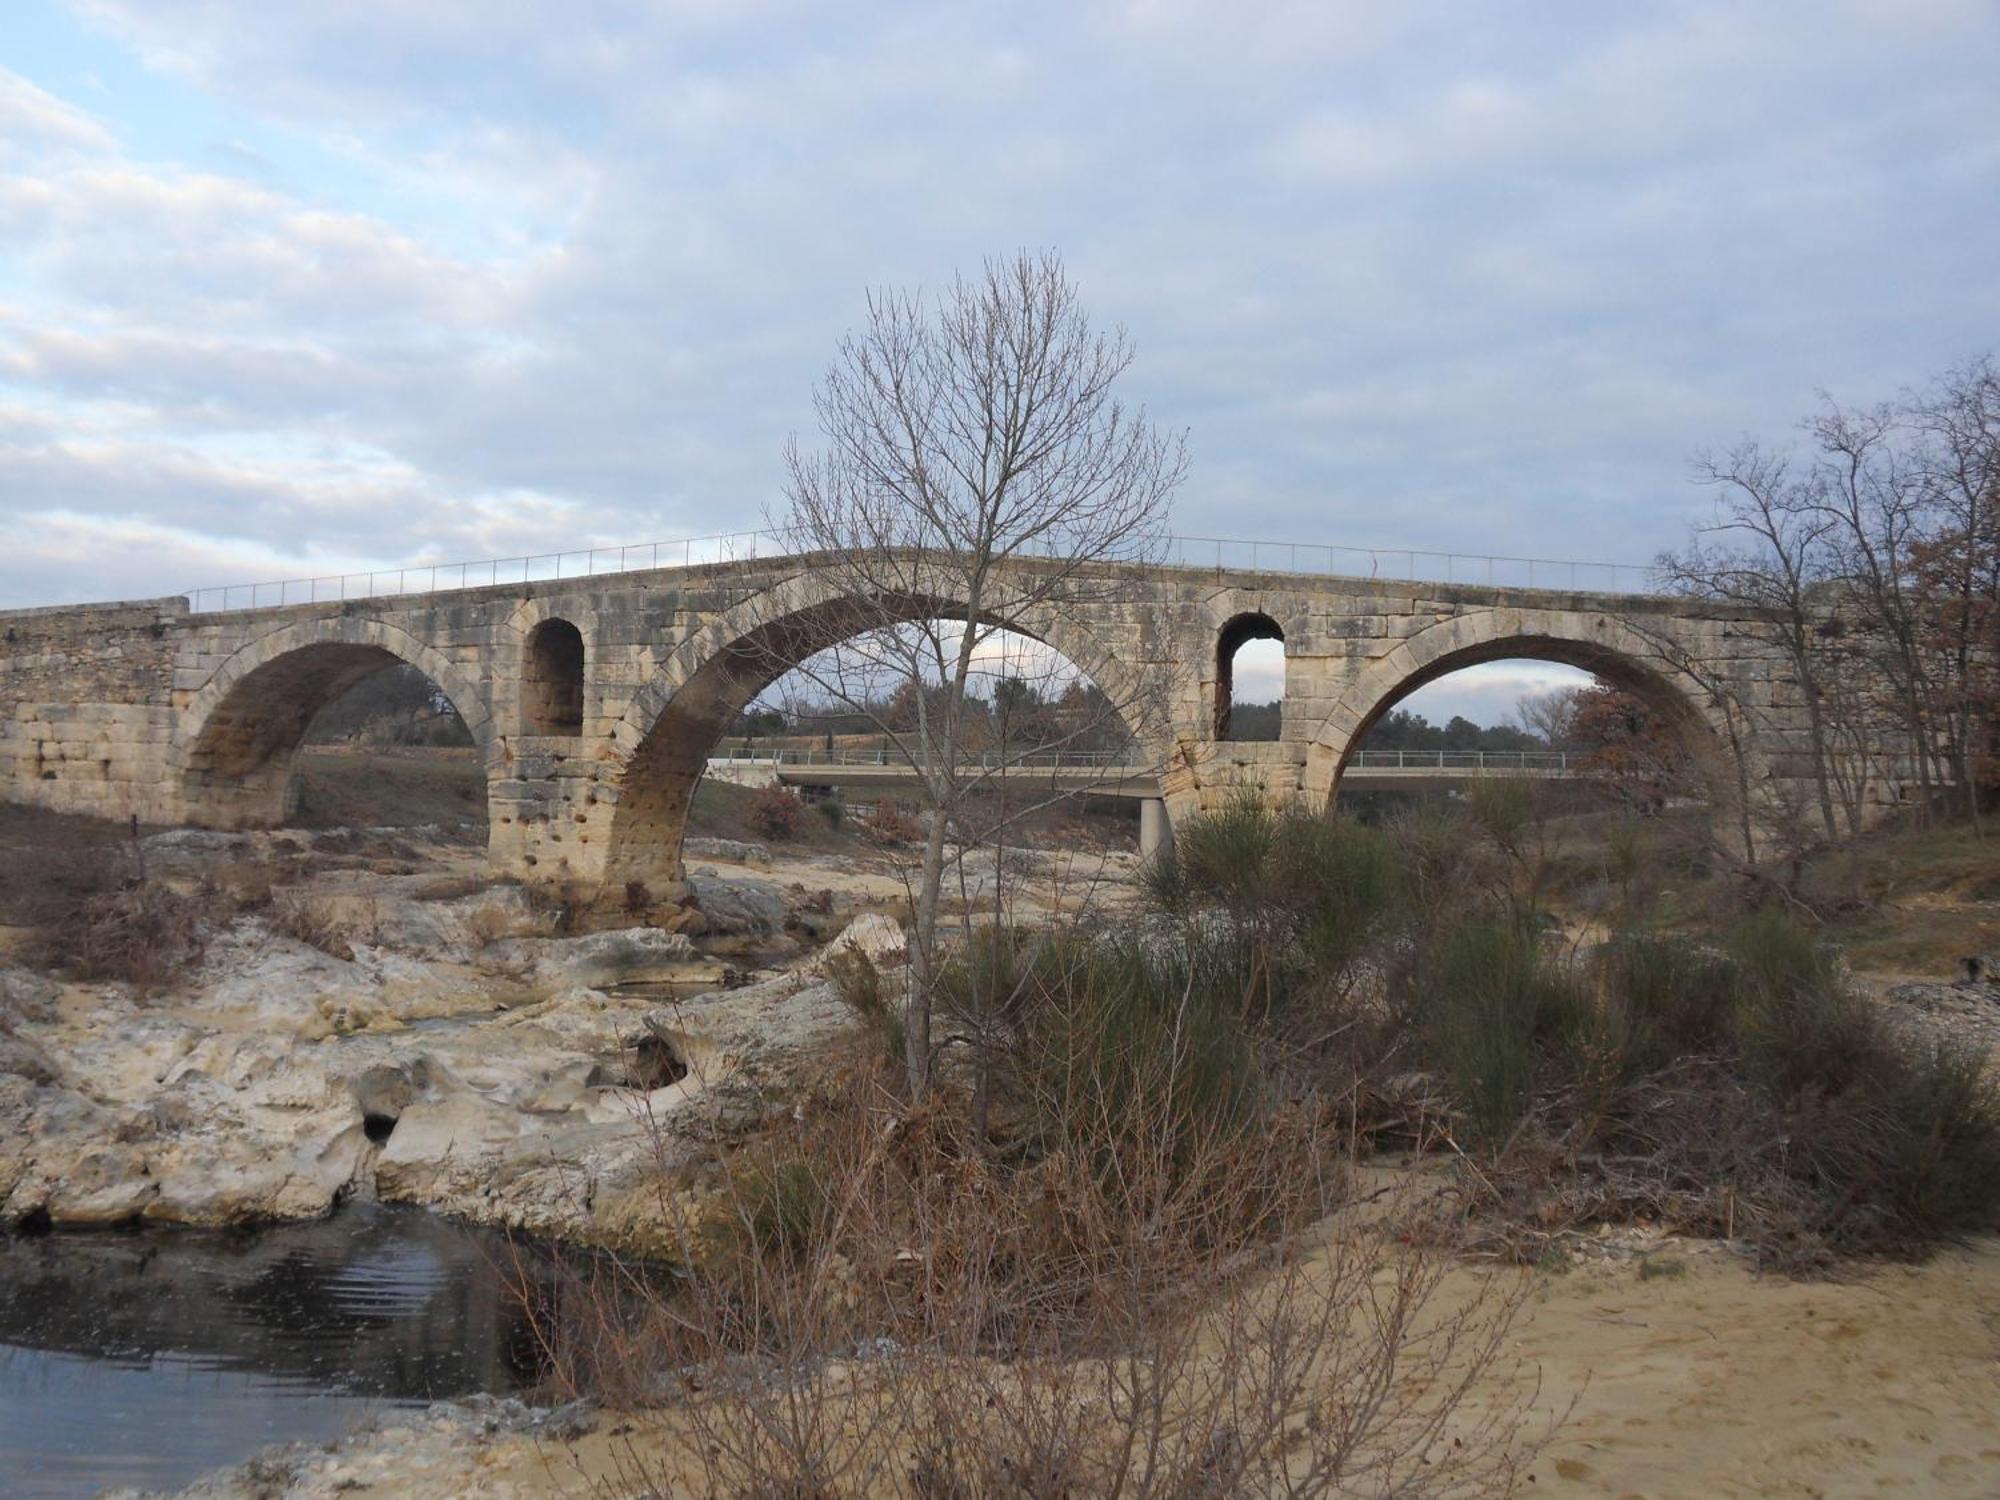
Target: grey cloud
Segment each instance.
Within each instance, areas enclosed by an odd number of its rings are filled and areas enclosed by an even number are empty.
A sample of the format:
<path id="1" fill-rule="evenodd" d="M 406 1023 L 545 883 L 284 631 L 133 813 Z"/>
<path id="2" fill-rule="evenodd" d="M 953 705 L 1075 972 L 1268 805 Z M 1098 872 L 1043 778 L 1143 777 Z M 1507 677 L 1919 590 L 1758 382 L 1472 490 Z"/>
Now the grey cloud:
<path id="1" fill-rule="evenodd" d="M 58 428 L 46 441 L 0 435 L 7 501 L 104 523 L 173 526 L 215 567 L 363 553 L 381 560 L 484 545 L 510 550 L 754 526 L 774 488 L 784 433 L 811 422 L 808 389 L 871 283 L 929 281 L 1015 245 L 1061 244 L 1097 317 L 1130 325 L 1141 348 L 1129 387 L 1163 422 L 1191 427 L 1196 466 L 1177 519 L 1186 532 L 1647 559 L 1706 502 L 1684 479 L 1685 453 L 1746 429 L 1779 430 L 1822 383 L 1865 399 L 1991 341 L 2000 295 L 1987 250 L 2000 226 L 2000 108 L 1979 55 L 1997 36 L 1992 12 L 1973 6 L 1551 7 L 1534 13 L 1295 3 L 1246 13 L 1179 0 L 1027 8 L 1001 24 L 975 7 L 892 6 L 834 19 L 808 7 L 480 4 L 262 6 L 242 0 L 91 0 L 95 23 L 251 119 L 309 133 L 379 195 L 336 210 L 299 177 L 144 162 L 143 141 L 110 142 L 90 115 L 66 152 L 0 181 L 0 386 Z M 21 586 L 72 581 L 60 556 Z"/>

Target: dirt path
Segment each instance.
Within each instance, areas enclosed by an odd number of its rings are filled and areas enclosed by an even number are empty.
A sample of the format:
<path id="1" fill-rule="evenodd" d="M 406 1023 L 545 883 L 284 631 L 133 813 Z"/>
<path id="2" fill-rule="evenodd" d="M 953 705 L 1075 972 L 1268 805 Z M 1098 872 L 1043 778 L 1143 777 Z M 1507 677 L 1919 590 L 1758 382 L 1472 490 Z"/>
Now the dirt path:
<path id="1" fill-rule="evenodd" d="M 1990 1241 L 1914 1268 L 1890 1267 L 1844 1283 L 1800 1283 L 1756 1275 L 1731 1256 L 1688 1256 L 1684 1274 L 1643 1279 L 1631 1263 L 1586 1269 L 1547 1280 L 1514 1332 L 1513 1348 L 1542 1368 L 1546 1409 L 1578 1399 L 1571 1420 L 1540 1462 L 1524 1494 L 1667 1497 L 1732 1496 L 2000 1495 L 2000 1243 Z"/>

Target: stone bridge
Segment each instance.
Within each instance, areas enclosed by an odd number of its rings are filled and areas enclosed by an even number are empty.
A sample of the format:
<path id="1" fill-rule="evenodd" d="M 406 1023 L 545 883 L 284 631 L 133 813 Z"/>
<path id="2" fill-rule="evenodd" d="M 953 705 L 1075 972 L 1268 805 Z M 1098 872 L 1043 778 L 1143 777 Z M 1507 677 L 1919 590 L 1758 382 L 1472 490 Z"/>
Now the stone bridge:
<path id="1" fill-rule="evenodd" d="M 735 715 L 788 666 L 840 640 L 846 615 L 811 555 L 277 607 L 199 613 L 183 598 L 0 612 L 0 796 L 62 810 L 154 823 L 239 828 L 283 823 L 293 754 L 318 710 L 369 674 L 398 661 L 417 667 L 452 700 L 486 766 L 491 858 L 496 870 L 536 881 L 676 880 L 685 814 L 695 783 Z M 1716 806 L 1743 838 L 1804 798 L 1805 714 L 1772 632 L 1749 612 L 1680 598 L 1411 582 L 1217 567 L 1119 565 L 1095 570 L 1089 598 L 1060 614 L 993 618 L 1058 650 L 1122 705 L 1173 821 L 1253 786 L 1266 799 L 1328 805 L 1359 742 L 1374 721 L 1415 688 L 1466 665 L 1515 656 L 1570 664 L 1637 694 L 1678 727 L 1707 775 Z M 1282 639 L 1286 662 L 1280 738 L 1266 743 L 1227 740 L 1230 660 L 1246 639 Z M 951 599 L 913 602 L 911 614 L 948 615 Z"/>

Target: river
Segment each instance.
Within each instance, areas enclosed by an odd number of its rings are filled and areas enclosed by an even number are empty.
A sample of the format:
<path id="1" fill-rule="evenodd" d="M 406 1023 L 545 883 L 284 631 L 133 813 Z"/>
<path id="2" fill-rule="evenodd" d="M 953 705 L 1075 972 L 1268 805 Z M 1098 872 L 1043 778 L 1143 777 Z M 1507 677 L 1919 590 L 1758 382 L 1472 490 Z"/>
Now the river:
<path id="1" fill-rule="evenodd" d="M 548 1257 L 496 1233 L 455 1225 L 418 1209 L 353 1203 L 325 1220 L 240 1233 L 162 1230 L 0 1237 L 0 1495 L 36 1500 L 93 1495 L 105 1487 L 179 1488 L 207 1470 L 238 1462 L 266 1443 L 335 1437 L 374 1413 L 480 1392 L 517 1393 L 532 1387 L 543 1366 L 518 1286 L 550 1287 L 558 1272 Z"/>

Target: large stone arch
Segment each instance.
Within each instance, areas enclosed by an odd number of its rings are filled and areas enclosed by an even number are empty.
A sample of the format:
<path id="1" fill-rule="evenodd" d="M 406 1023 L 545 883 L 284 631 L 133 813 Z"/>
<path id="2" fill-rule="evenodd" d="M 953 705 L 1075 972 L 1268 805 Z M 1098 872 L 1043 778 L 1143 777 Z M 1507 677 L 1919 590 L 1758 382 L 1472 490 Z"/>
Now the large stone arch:
<path id="1" fill-rule="evenodd" d="M 1743 709 L 1682 663 L 1688 654 L 1610 614 L 1484 608 L 1451 617 L 1420 630 L 1370 662 L 1341 689 L 1309 748 L 1305 790 L 1319 803 L 1330 806 L 1345 767 L 1375 721 L 1415 690 L 1463 667 L 1515 657 L 1551 661 L 1580 668 L 1642 699 L 1680 733 L 1709 785 L 1713 806 L 1748 833 L 1747 806 L 1767 791 L 1770 767 L 1746 737 Z"/>
<path id="2" fill-rule="evenodd" d="M 439 651 L 394 625 L 366 616 L 344 616 L 305 621 L 269 632 L 241 647 L 222 663 L 182 711 L 174 768 L 185 820 L 197 826 L 228 828 L 271 826 L 283 820 L 293 754 L 318 710 L 376 671 L 399 662 L 418 668 L 451 700 L 480 752 L 490 779 L 498 746 L 483 687 Z"/>
<path id="3" fill-rule="evenodd" d="M 609 737 L 612 766 L 600 779 L 612 802 L 605 870 L 610 879 L 679 874 L 681 837 L 690 800 L 711 752 L 737 714 L 789 668 L 884 621 L 883 602 L 858 603 L 829 579 L 809 571 L 796 574 L 715 617 L 679 645 L 634 697 Z M 1039 641 L 1062 654 L 1119 706 L 1129 734 L 1152 756 L 1164 757 L 1168 728 L 1158 712 L 1163 696 L 1142 693 L 1138 673 L 1102 645 L 1087 626 L 1058 608 L 1021 602 L 1001 583 L 986 621 Z M 947 569 L 939 571 L 933 587 L 914 587 L 889 604 L 889 611 L 909 620 L 964 617 Z"/>

